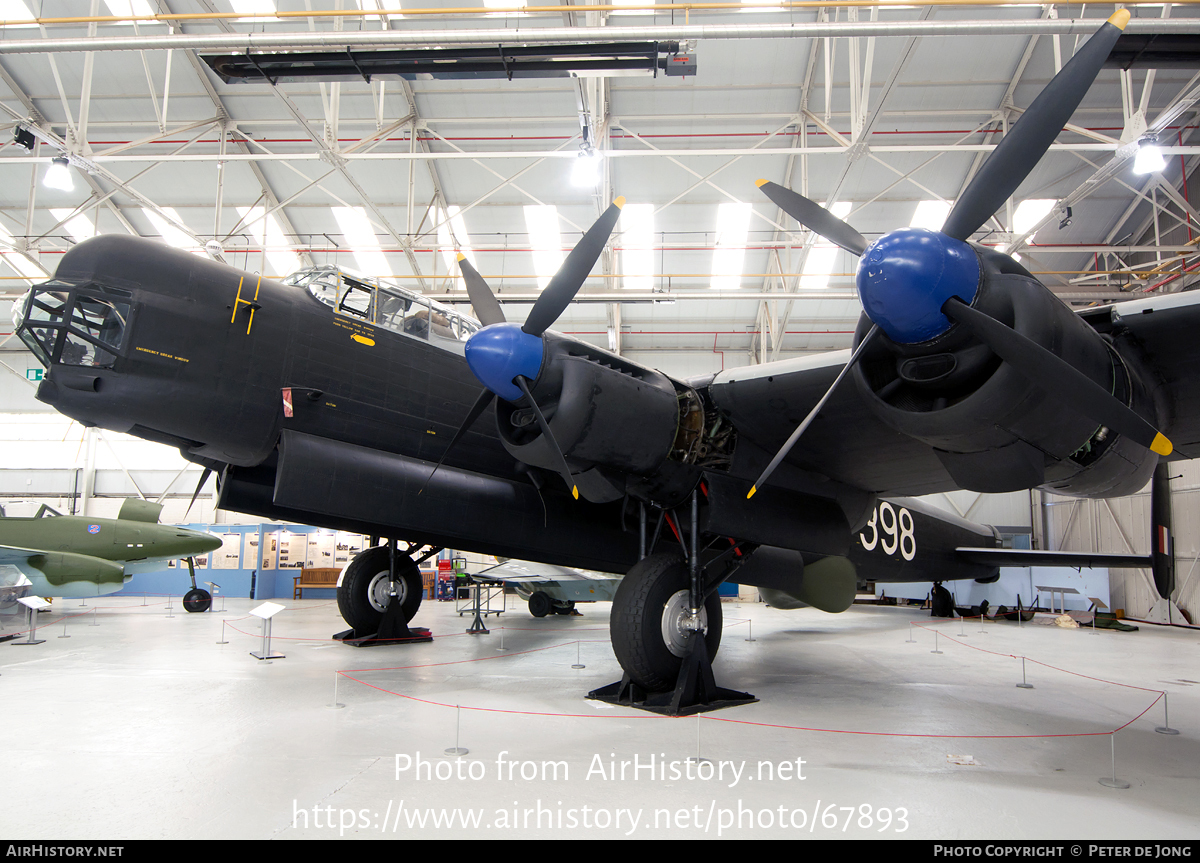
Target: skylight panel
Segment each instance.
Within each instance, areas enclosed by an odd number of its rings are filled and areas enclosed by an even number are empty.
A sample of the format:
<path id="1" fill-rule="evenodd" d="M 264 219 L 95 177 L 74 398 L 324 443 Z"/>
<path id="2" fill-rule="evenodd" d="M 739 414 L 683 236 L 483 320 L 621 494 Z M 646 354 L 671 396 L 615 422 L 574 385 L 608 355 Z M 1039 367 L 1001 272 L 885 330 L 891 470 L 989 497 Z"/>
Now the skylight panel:
<path id="1" fill-rule="evenodd" d="M 805 261 L 800 280 L 800 289 L 826 289 L 839 258 L 840 248 L 821 239 L 813 244 Z M 844 219 L 852 208 L 851 202 L 836 202 L 831 206 L 824 205 L 833 215 Z"/>
<path id="2" fill-rule="evenodd" d="M 919 202 L 910 223 L 910 227 L 923 228 L 934 231 L 940 231 L 953 203 L 934 200 L 924 200 Z"/>
<path id="3" fill-rule="evenodd" d="M 253 208 L 240 207 L 236 208 L 240 218 L 258 243 L 265 249 L 267 260 L 273 275 L 281 277 L 300 270 L 302 265 L 300 259 L 286 238 L 274 214 L 263 215 L 265 211 L 261 205 Z"/>
<path id="4" fill-rule="evenodd" d="M 365 275 L 377 277 L 385 277 L 391 274 L 390 267 L 379 243 L 373 227 L 367 217 L 364 209 L 360 207 L 332 207 L 332 211 L 360 271 Z"/>
<path id="5" fill-rule="evenodd" d="M 533 256 L 534 267 L 538 282 L 539 289 L 544 289 L 563 262 L 562 244 L 556 207 L 547 205 L 530 205 L 523 208 Z"/>
<path id="6" fill-rule="evenodd" d="M 718 290 L 734 290 L 739 289 L 745 254 L 745 247 L 752 210 L 752 205 L 745 203 L 728 203 L 719 205 L 717 219 L 717 234 L 712 266 L 713 277 L 711 287 Z"/>
<path id="7" fill-rule="evenodd" d="M 110 14 L 114 16 L 151 16 L 155 14 L 147 0 L 103 0 Z"/>
<path id="8" fill-rule="evenodd" d="M 148 208 L 142 208 L 142 212 L 151 223 L 154 229 L 168 245 L 199 255 L 204 255 L 203 250 L 193 238 L 163 217 L 157 212 Z M 173 208 L 167 207 L 159 208 L 177 223 L 183 223 L 178 214 Z"/>
<path id="9" fill-rule="evenodd" d="M 1031 229 L 1049 213 L 1056 203 L 1055 199 L 1027 199 L 1019 204 L 1013 215 L 1013 233 L 1020 236 Z"/>
<path id="10" fill-rule="evenodd" d="M 274 0 L 231 0 L 231 5 L 234 12 L 246 15 L 273 15 L 276 11 Z"/>
<path id="11" fill-rule="evenodd" d="M 620 221 L 622 256 L 623 288 L 650 291 L 654 286 L 654 231 L 653 218 L 654 208 L 653 204 L 626 204 L 621 212 Z"/>
<path id="12" fill-rule="evenodd" d="M 19 20 L 27 20 L 35 18 L 27 4 L 22 0 L 0 0 L 0 20 L 8 21 Z M 39 26 L 36 24 L 24 24 L 20 25 L 9 25 L 20 27 L 34 27 Z"/>
<path id="13" fill-rule="evenodd" d="M 463 254 L 472 266 L 478 269 L 474 254 L 469 244 L 469 237 L 459 206 L 451 204 L 448 208 L 449 218 L 448 224 L 446 213 L 438 209 L 435 214 L 438 224 L 438 240 L 448 272 L 453 273 L 458 272 L 457 259 L 458 252 Z"/>
<path id="14" fill-rule="evenodd" d="M 96 236 L 96 229 L 90 218 L 83 213 L 70 217 L 74 210 L 70 208 L 51 208 L 50 212 L 57 222 L 64 222 L 63 226 L 77 244 Z"/>

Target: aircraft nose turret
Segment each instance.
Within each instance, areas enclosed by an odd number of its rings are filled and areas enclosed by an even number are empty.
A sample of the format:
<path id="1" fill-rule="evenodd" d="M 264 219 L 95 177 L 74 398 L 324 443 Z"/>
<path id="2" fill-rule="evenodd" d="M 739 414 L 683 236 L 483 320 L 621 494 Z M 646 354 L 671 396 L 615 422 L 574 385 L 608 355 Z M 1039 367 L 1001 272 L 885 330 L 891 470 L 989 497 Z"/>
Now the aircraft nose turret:
<path id="1" fill-rule="evenodd" d="M 912 344 L 927 341 L 947 331 L 952 324 L 941 311 L 947 299 L 954 295 L 969 305 L 973 300 L 980 281 L 980 266 L 975 252 L 967 243 L 938 232 L 921 228 L 904 228 L 886 234 L 867 248 L 859 263 L 855 280 L 865 312 L 894 342 Z"/>

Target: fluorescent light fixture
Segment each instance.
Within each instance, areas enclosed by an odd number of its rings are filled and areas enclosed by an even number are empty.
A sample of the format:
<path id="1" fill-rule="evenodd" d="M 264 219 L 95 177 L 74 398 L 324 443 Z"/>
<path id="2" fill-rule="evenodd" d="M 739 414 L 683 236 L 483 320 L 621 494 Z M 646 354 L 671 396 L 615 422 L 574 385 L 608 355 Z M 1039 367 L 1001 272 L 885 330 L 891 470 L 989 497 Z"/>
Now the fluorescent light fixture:
<path id="1" fill-rule="evenodd" d="M 23 20 L 28 20 L 37 17 L 32 14 L 28 5 L 22 0 L 0 0 L 0 20 L 8 21 Z M 6 26 L 27 27 L 35 27 L 39 25 L 35 24 L 8 25 Z"/>
<path id="2" fill-rule="evenodd" d="M 1019 204 L 1014 213 L 1013 220 L 1013 232 L 1017 235 L 1024 234 L 1040 222 L 1053 208 L 1057 201 L 1053 199 L 1027 199 Z"/>
<path id="3" fill-rule="evenodd" d="M 333 207 L 332 210 L 342 233 L 349 246 L 349 251 L 353 254 L 359 270 L 365 275 L 383 278 L 391 274 L 391 269 L 378 241 L 375 231 L 368 218 L 364 209 L 360 207 Z"/>
<path id="4" fill-rule="evenodd" d="M 802 270 L 800 285 L 801 289 L 826 289 L 839 257 L 840 249 L 835 245 L 819 239 L 810 249 Z M 844 219 L 852 208 L 851 202 L 838 201 L 832 205 L 822 204 L 826 209 L 839 218 Z"/>
<path id="5" fill-rule="evenodd" d="M 11 249 L 15 246 L 15 240 L 13 236 L 4 226 L 0 224 L 0 241 L 6 248 L 0 250 L 4 259 L 20 276 L 30 281 L 49 279 L 49 275 L 31 256 Z"/>
<path id="6" fill-rule="evenodd" d="M 626 204 L 621 212 L 619 224 L 621 235 L 619 240 L 622 250 L 623 288 L 650 291 L 654 288 L 654 251 L 653 247 L 654 233 L 654 204 Z"/>
<path id="7" fill-rule="evenodd" d="M 910 222 L 910 227 L 927 229 L 933 231 L 941 230 L 952 206 L 952 202 L 932 200 L 923 200 L 918 203 L 916 210 Z"/>
<path id="8" fill-rule="evenodd" d="M 716 246 L 714 250 L 712 266 L 713 277 L 711 287 L 717 290 L 735 290 L 739 288 L 745 253 L 745 246 L 752 209 L 752 205 L 745 203 L 726 203 L 718 206 Z"/>
<path id="9" fill-rule="evenodd" d="M 204 251 L 196 240 L 155 211 L 148 208 L 142 208 L 142 212 L 151 223 L 154 229 L 168 245 L 199 255 L 204 256 Z M 173 221 L 183 225 L 182 220 L 174 209 L 169 207 L 162 207 L 161 210 Z"/>
<path id="10" fill-rule="evenodd" d="M 1153 138 L 1142 139 L 1135 159 L 1133 170 L 1136 174 L 1145 174 L 1161 172 L 1167 166 L 1160 147 Z"/>
<path id="11" fill-rule="evenodd" d="M 70 208 L 51 208 L 50 212 L 57 222 L 63 222 L 63 226 L 77 244 L 95 236 L 97 231 L 91 220 L 83 213 L 72 216 L 74 210 Z"/>
<path id="12" fill-rule="evenodd" d="M 147 0 L 103 0 L 110 14 L 114 16 L 151 16 L 155 14 Z"/>
<path id="13" fill-rule="evenodd" d="M 51 162 L 43 178 L 43 185 L 50 188 L 67 192 L 73 191 L 74 186 L 68 159 L 64 157 L 55 157 Z"/>
<path id="14" fill-rule="evenodd" d="M 236 208 L 240 218 L 256 240 L 266 251 L 266 257 L 274 276 L 282 277 L 301 269 L 301 261 L 286 238 L 274 214 L 269 214 L 263 219 L 264 209 L 261 205 L 253 208 L 241 207 Z"/>
<path id="15" fill-rule="evenodd" d="M 593 149 L 580 151 L 573 163 L 571 181 L 574 186 L 594 188 L 601 179 L 603 166 L 601 153 Z"/>
<path id="16" fill-rule="evenodd" d="M 234 12 L 245 15 L 273 15 L 276 11 L 275 3 L 271 0 L 231 0 L 231 5 Z"/>
<path id="17" fill-rule="evenodd" d="M 473 252 L 469 245 L 469 236 L 459 206 L 451 204 L 448 208 L 449 221 L 447 224 L 447 215 L 439 209 L 435 211 L 435 217 L 438 223 L 438 240 L 448 272 L 452 273 L 458 271 L 457 254 L 461 253 L 474 268 L 479 269 Z"/>
<path id="18" fill-rule="evenodd" d="M 533 257 L 534 269 L 537 276 L 539 289 L 544 289 L 563 262 L 562 244 L 556 207 L 549 205 L 530 205 L 523 208 Z"/>

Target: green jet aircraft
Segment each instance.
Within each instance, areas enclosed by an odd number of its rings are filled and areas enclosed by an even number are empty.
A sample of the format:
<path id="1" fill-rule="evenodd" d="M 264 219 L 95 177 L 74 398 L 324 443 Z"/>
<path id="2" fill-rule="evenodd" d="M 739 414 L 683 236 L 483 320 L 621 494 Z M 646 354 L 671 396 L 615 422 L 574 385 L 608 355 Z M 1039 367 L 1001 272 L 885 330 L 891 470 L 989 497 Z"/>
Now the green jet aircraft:
<path id="1" fill-rule="evenodd" d="M 158 524 L 162 505 L 134 498 L 125 500 L 116 519 L 61 515 L 45 505 L 34 518 L 0 517 L 0 599 L 11 605 L 23 594 L 69 598 L 97 596 L 116 592 L 137 572 L 154 570 L 167 560 L 187 560 L 192 587 L 182 601 L 188 612 L 204 612 L 211 606 L 211 595 L 196 584 L 192 557 L 219 549 L 221 541 L 212 535 L 177 526 Z"/>

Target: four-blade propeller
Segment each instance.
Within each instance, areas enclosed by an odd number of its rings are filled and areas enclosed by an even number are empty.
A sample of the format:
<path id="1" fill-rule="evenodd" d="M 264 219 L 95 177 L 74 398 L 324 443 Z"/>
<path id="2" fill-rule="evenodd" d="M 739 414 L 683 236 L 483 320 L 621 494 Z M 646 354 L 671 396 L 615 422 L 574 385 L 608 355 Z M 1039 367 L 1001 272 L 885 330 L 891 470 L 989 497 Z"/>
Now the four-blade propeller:
<path id="1" fill-rule="evenodd" d="M 578 499 L 579 491 L 568 464 L 546 418 L 534 398 L 532 390 L 540 374 L 545 356 L 542 336 L 568 306 L 587 278 L 603 250 L 619 218 L 625 199 L 619 196 L 593 225 L 570 253 L 539 297 L 523 326 L 508 323 L 497 299 L 484 279 L 462 254 L 458 259 L 471 303 L 484 328 L 471 336 L 466 345 L 467 363 L 484 387 L 428 479 L 426 485 L 454 447 L 497 396 L 511 402 L 523 401 L 531 410 L 544 438 L 551 449 L 559 472 L 574 498 Z"/>
<path id="2" fill-rule="evenodd" d="M 912 229 L 897 230 L 870 245 L 855 229 L 813 201 L 772 182 L 760 179 L 757 185 L 782 210 L 822 238 L 863 258 L 856 280 L 864 311 L 874 323 L 830 388 L 777 453 L 750 490 L 751 497 L 782 462 L 880 328 L 896 343 L 912 344 L 930 340 L 958 323 L 1024 376 L 1077 411 L 1163 456 L 1173 450 L 1167 438 L 1130 408 L 1065 361 L 1013 329 L 971 306 L 980 274 L 974 252 L 966 242 L 1006 201 L 1047 151 L 1088 90 L 1131 16 L 1127 10 L 1119 10 L 1093 35 L 1038 96 L 989 157 L 953 207 L 940 232 Z"/>

